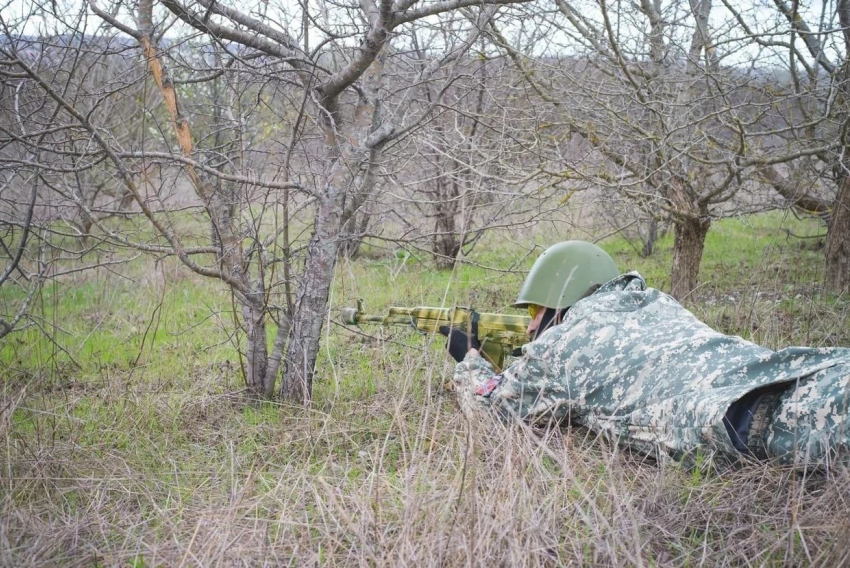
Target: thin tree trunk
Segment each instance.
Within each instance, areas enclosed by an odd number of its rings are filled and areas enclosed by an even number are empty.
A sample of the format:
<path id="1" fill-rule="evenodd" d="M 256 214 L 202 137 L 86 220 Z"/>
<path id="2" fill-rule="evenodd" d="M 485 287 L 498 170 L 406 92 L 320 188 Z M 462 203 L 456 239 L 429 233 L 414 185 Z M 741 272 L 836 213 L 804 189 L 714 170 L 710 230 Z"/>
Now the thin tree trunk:
<path id="1" fill-rule="evenodd" d="M 844 177 L 840 183 L 832 209 L 832 216 L 829 226 L 825 253 L 826 259 L 826 272 L 825 285 L 827 289 L 837 293 L 850 292 L 850 177 Z"/>
<path id="2" fill-rule="evenodd" d="M 369 213 L 364 211 L 360 213 L 356 213 L 351 216 L 345 224 L 341 233 L 341 237 L 340 256 L 352 260 L 358 257 L 371 216 Z"/>
<path id="3" fill-rule="evenodd" d="M 191 164 L 184 164 L 184 170 L 188 176 L 196 193 L 206 207 L 211 223 L 211 233 L 212 241 L 218 249 L 218 262 L 221 276 L 229 285 L 241 307 L 244 327 L 247 337 L 247 359 L 246 378 L 249 390 L 257 396 L 268 396 L 272 393 L 265 386 L 268 363 L 268 349 L 265 328 L 264 293 L 262 279 L 252 288 L 244 254 L 241 237 L 236 226 L 232 199 L 228 198 L 221 183 L 213 184 L 201 179 L 201 175 Z M 177 142 L 183 156 L 194 159 L 196 153 L 189 123 L 179 107 L 179 98 L 170 74 L 163 60 L 159 46 L 153 42 L 152 1 L 146 0 L 138 4 L 138 20 L 141 34 L 137 38 L 148 60 L 149 69 L 171 118 Z"/>
<path id="4" fill-rule="evenodd" d="M 242 310 L 245 331 L 247 336 L 246 355 L 247 362 L 246 369 L 246 376 L 249 392 L 258 397 L 270 397 L 273 393 L 267 392 L 264 384 L 268 362 L 265 320 L 265 311 L 262 305 L 256 306 L 243 301 Z"/>
<path id="5" fill-rule="evenodd" d="M 456 164 L 452 161 L 453 168 L 448 175 L 444 174 L 438 179 L 438 190 L 439 194 L 438 201 L 435 206 L 436 211 L 435 232 L 433 246 L 435 262 L 438 268 L 443 269 L 451 268 L 460 249 L 460 244 L 456 230 L 455 217 L 458 204 L 457 197 L 458 193 L 457 182 L 449 176 L 456 175 Z"/>
<path id="6" fill-rule="evenodd" d="M 132 193 L 126 193 L 122 198 L 120 203 L 119 210 L 121 213 L 125 213 L 131 211 L 135 201 L 134 197 Z"/>
<path id="7" fill-rule="evenodd" d="M 850 292 L 850 177 L 846 174 L 849 164 L 845 161 L 839 165 L 840 181 L 832 209 L 832 216 L 829 224 L 826 248 L 826 273 L 825 284 L 827 289 L 837 293 Z M 843 29 L 845 63 L 850 51 L 850 0 L 838 0 L 836 11 Z M 842 79 L 840 89 L 845 99 L 841 109 L 841 120 L 845 120 L 847 112 L 847 98 L 850 93 L 850 71 L 844 64 L 840 73 Z M 850 147 L 844 144 L 844 156 Z M 848 133 L 842 131 L 842 141 Z"/>
<path id="8" fill-rule="evenodd" d="M 280 395 L 286 400 L 299 401 L 306 405 L 311 401 L 312 383 L 319 346 L 321 330 L 325 319 L 328 297 L 339 248 L 341 206 L 332 186 L 329 192 L 322 200 L 316 213 L 312 236 L 307 248 L 305 265 L 296 303 L 296 310 L 293 316 L 291 334 L 286 356 Z"/>
<path id="9" fill-rule="evenodd" d="M 641 255 L 642 257 L 647 258 L 653 254 L 655 244 L 658 234 L 658 221 L 653 216 L 649 221 L 646 237 L 643 240 L 643 247 Z"/>
<path id="10" fill-rule="evenodd" d="M 697 286 L 699 268 L 703 252 L 706 236 L 710 226 L 710 220 L 697 218 L 676 219 L 674 230 L 674 258 L 671 277 L 671 295 L 678 300 L 681 301 L 688 297 Z"/>

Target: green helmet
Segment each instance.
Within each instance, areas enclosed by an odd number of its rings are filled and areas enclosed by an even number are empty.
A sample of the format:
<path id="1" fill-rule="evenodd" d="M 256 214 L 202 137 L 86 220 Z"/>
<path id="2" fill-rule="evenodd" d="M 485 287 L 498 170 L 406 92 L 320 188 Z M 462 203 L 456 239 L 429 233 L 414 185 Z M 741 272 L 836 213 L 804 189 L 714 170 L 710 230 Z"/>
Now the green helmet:
<path id="1" fill-rule="evenodd" d="M 514 306 L 523 307 L 534 304 L 549 308 L 561 309 L 570 307 L 583 297 L 593 285 L 601 285 L 618 276 L 619 272 L 612 258 L 603 250 L 594 244 L 582 241 L 566 241 L 551 246 L 538 257 L 525 280 Z"/>

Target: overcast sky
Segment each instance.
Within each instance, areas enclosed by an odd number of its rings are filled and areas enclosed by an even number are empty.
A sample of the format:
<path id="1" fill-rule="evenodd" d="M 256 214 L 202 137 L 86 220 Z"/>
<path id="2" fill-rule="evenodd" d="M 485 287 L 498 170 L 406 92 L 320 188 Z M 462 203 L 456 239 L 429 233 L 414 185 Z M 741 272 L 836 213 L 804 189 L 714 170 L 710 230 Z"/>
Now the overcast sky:
<path id="1" fill-rule="evenodd" d="M 82 22 L 86 34 L 96 33 L 104 23 L 89 10 L 84 0 L 0 0 L 0 16 L 5 26 L 10 26 L 19 34 L 34 36 L 44 34 L 67 33 L 78 22 Z M 744 33 L 722 0 L 713 0 L 711 26 L 724 65 L 768 67 L 784 67 L 787 55 L 784 51 L 763 49 L 742 40 Z M 502 32 L 520 41 L 532 53 L 551 56 L 576 54 L 577 43 L 556 29 L 539 31 L 548 24 L 541 19 L 531 18 L 529 22 L 507 23 Z M 296 0 L 246 0 L 229 3 L 297 36 L 301 28 L 301 9 Z M 608 0 L 614 26 L 625 45 L 634 47 L 637 52 L 645 52 L 646 18 L 636 10 L 634 0 Z M 779 14 L 772 0 L 726 0 L 741 14 L 751 27 L 759 31 L 787 31 L 788 25 Z M 309 0 L 311 16 L 338 33 L 352 32 L 353 15 L 339 7 L 344 2 Z M 813 30 L 819 28 L 835 31 L 834 0 L 801 2 L 800 12 Z M 685 50 L 692 32 L 693 18 L 689 13 L 687 0 L 670 0 L 663 2 L 665 20 L 682 24 L 680 36 L 674 39 Z M 595 0 L 574 0 L 570 3 L 584 16 L 596 21 L 599 11 Z M 555 9 L 554 0 L 524 6 L 518 9 L 552 13 Z M 178 23 L 168 32 L 174 37 L 185 36 L 186 28 Z M 117 16 L 133 27 L 132 19 L 126 9 Z M 324 34 L 313 26 L 309 35 L 317 40 Z M 104 10 L 111 6 L 108 2 L 100 0 L 99 4 Z M 835 57 L 835 50 L 827 46 L 827 56 Z M 61 16 L 57 18 L 50 13 L 55 10 Z M 563 23 L 563 15 L 554 15 Z M 800 49 L 804 49 L 803 42 L 798 39 Z M 350 42 L 360 41 L 356 36 Z"/>

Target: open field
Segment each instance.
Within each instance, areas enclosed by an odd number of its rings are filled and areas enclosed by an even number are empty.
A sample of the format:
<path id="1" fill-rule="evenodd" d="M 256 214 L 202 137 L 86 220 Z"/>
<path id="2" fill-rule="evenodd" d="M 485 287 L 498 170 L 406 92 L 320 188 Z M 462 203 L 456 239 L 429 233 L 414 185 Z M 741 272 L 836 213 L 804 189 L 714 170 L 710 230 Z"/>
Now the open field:
<path id="1" fill-rule="evenodd" d="M 544 432 L 518 426 L 467 422 L 442 384 L 453 368 L 439 338 L 423 337 L 407 330 L 345 329 L 335 323 L 341 308 L 363 298 L 374 313 L 393 305 L 471 305 L 486 311 L 505 311 L 539 249 L 522 259 L 532 241 L 543 247 L 572 235 L 565 227 L 523 235 L 494 235 L 476 248 L 473 263 L 438 272 L 424 259 L 374 247 L 358 261 L 338 265 L 311 410 L 246 400 L 232 329 L 231 300 L 217 283 L 191 275 L 171 260 L 140 259 L 116 270 L 77 274 L 42 291 L 36 313 L 55 331 L 50 342 L 34 328 L 7 337 L 0 350 L 0 565 L 26 566 L 447 565 L 551 566 L 562 565 L 664 566 L 837 566 L 850 561 L 850 471 L 802 476 L 768 464 L 718 472 L 709 462 L 689 471 L 674 463 L 651 463 L 606 446 L 578 428 Z M 850 298 L 821 294 L 823 255 L 816 237 L 823 229 L 816 223 L 776 213 L 718 222 L 708 236 L 699 287 L 688 306 L 714 327 L 775 348 L 791 344 L 850 345 Z M 642 260 L 625 240 L 613 238 L 602 243 L 624 270 L 638 269 L 653 287 L 668 288 L 672 238 L 667 235 L 652 258 Z"/>

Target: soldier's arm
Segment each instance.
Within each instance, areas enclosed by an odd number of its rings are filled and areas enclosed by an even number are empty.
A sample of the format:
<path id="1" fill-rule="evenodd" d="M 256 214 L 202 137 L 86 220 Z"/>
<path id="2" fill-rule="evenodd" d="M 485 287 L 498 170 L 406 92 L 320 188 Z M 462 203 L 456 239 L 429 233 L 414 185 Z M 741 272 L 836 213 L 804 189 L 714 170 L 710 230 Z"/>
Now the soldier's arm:
<path id="1" fill-rule="evenodd" d="M 524 346 L 522 356 L 500 374 L 496 374 L 490 364 L 473 349 L 455 369 L 454 382 L 459 401 L 465 413 L 490 407 L 502 416 L 521 419 L 531 422 L 538 422 L 561 417 L 565 412 L 569 400 L 565 386 L 565 379 L 554 372 L 548 361 L 553 344 L 553 333 Z"/>

